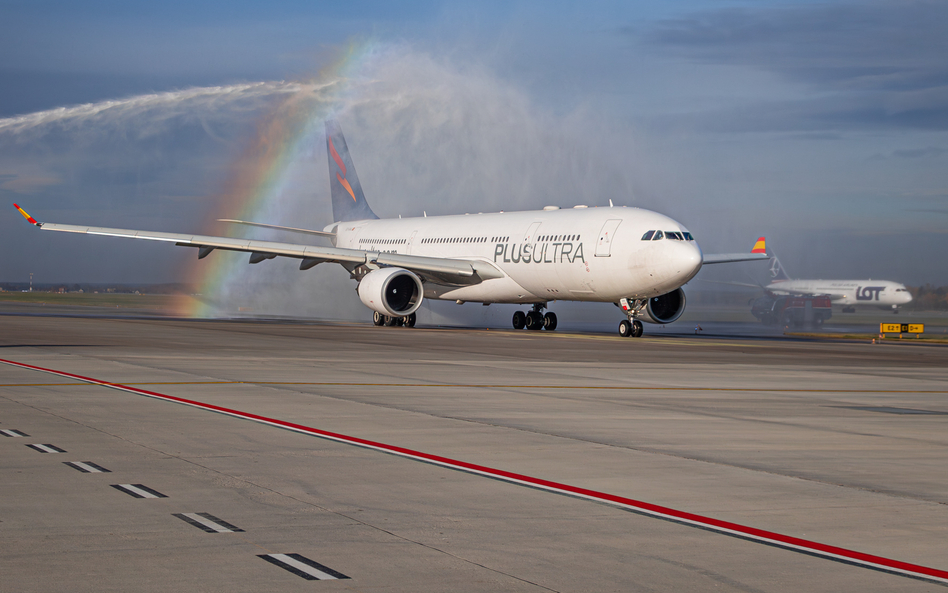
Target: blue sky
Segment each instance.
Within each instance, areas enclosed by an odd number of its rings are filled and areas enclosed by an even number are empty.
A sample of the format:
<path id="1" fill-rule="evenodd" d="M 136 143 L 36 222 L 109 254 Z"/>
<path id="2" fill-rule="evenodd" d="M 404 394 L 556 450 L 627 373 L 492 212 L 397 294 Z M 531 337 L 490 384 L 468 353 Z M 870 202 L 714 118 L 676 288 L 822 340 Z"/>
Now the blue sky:
<path id="1" fill-rule="evenodd" d="M 2 119 L 62 107 L 184 89 L 253 82 L 310 79 L 353 40 L 373 40 L 385 55 L 372 62 L 360 101 L 342 118 L 369 200 L 381 215 L 461 211 L 471 203 L 510 210 L 580 202 L 637 205 L 669 214 L 691 228 L 706 251 L 740 251 L 765 234 L 791 274 L 802 277 L 877 277 L 912 283 L 948 284 L 948 260 L 944 255 L 948 209 L 948 4 L 941 2 L 726 2 L 409 2 L 0 2 L 0 197 L 51 221 L 190 231 L 209 209 L 266 104 L 185 105 L 171 115 L 156 108 L 112 121 L 106 116 L 77 125 L 48 125 L 14 133 Z M 174 281 L 187 251 L 31 233 L 9 206 L 0 220 L 0 248 L 18 255 L 0 262 L 0 281 L 24 280 L 30 271 L 49 281 Z M 319 206 L 305 210 L 306 223 L 321 228 L 327 211 Z M 500 165 L 486 151 L 500 142 L 505 159 Z M 287 207 L 273 216 L 299 218 L 300 209 Z M 315 199 L 325 198 L 320 176 L 313 178 Z M 394 97 L 406 98 L 407 106 L 395 107 Z"/>

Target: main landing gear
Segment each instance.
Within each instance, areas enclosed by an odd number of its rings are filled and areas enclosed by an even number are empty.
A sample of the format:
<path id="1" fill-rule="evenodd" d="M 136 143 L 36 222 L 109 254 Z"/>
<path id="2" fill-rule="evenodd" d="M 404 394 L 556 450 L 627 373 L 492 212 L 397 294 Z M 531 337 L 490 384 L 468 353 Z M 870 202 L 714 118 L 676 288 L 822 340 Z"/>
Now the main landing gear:
<path id="1" fill-rule="evenodd" d="M 416 322 L 416 314 L 412 313 L 406 316 L 388 316 L 377 312 L 373 312 L 373 324 L 377 326 L 386 326 L 390 327 L 397 326 L 414 327 Z"/>
<path id="2" fill-rule="evenodd" d="M 618 304 L 623 311 L 627 315 L 627 319 L 621 321 L 618 328 L 618 332 L 621 337 L 641 337 L 645 331 L 642 322 L 635 318 L 648 302 L 644 299 L 633 300 L 631 303 L 628 299 L 622 298 Z"/>
<path id="3" fill-rule="evenodd" d="M 514 329 L 518 329 L 539 330 L 544 329 L 548 331 L 552 331 L 556 329 L 557 323 L 557 318 L 556 314 L 552 312 L 548 312 L 544 315 L 541 311 L 547 306 L 543 303 L 535 303 L 532 310 L 528 312 L 518 311 L 513 314 L 512 323 Z"/>

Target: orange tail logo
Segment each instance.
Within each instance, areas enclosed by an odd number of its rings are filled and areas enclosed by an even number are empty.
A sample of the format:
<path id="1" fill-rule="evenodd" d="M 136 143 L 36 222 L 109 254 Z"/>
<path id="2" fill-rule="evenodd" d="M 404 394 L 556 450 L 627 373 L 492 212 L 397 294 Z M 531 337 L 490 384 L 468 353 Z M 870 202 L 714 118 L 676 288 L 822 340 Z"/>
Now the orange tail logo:
<path id="1" fill-rule="evenodd" d="M 347 170 L 343 161 L 335 148 L 330 137 L 328 145 L 332 157 L 341 171 L 341 175 L 337 173 L 337 179 L 350 195 L 355 202 L 357 200 L 349 183 L 346 178 Z"/>
<path id="2" fill-rule="evenodd" d="M 766 253 L 765 237 L 760 237 L 755 244 L 752 249 L 752 253 Z"/>

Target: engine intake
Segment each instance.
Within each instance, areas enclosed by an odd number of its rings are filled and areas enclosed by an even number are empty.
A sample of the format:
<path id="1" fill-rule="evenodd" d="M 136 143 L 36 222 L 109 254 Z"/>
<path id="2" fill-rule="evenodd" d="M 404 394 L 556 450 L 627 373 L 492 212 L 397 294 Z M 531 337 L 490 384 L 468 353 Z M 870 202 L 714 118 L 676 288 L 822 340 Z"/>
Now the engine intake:
<path id="1" fill-rule="evenodd" d="M 685 309 L 686 303 L 686 298 L 683 289 L 679 288 L 674 291 L 657 297 L 650 298 L 642 316 L 642 320 L 650 323 L 663 324 L 674 322 L 681 316 Z"/>
<path id="2" fill-rule="evenodd" d="M 420 278 L 409 270 L 394 267 L 390 267 L 371 271 L 363 277 L 357 288 L 360 299 L 367 307 L 382 314 L 394 317 L 406 316 L 416 311 L 421 305 L 423 298 L 423 287 Z"/>

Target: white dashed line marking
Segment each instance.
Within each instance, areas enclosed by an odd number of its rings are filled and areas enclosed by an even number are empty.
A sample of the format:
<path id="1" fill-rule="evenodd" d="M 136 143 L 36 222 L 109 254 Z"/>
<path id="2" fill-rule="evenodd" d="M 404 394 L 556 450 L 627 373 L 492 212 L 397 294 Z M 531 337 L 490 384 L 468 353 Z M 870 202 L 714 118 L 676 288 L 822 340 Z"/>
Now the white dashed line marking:
<path id="1" fill-rule="evenodd" d="M 299 554 L 266 554 L 259 557 L 294 574 L 308 580 L 325 580 L 348 579 L 349 577 L 322 565 Z"/>
<path id="2" fill-rule="evenodd" d="M 28 444 L 26 446 L 39 452 L 44 453 L 65 453 L 65 450 L 50 444 Z"/>
<path id="3" fill-rule="evenodd" d="M 111 471 L 90 461 L 82 462 L 78 461 L 72 462 L 62 462 L 66 465 L 84 473 L 109 473 Z"/>
<path id="4" fill-rule="evenodd" d="M 21 431 L 12 429 L 4 429 L 0 430 L 0 434 L 7 437 L 28 437 L 29 435 Z"/>
<path id="5" fill-rule="evenodd" d="M 167 496 L 157 491 L 140 484 L 114 484 L 110 486 L 137 498 L 167 498 Z"/>
<path id="6" fill-rule="evenodd" d="M 209 533 L 221 533 L 244 532 L 244 530 L 237 527 L 207 513 L 176 513 L 172 515 L 177 517 Z"/>

